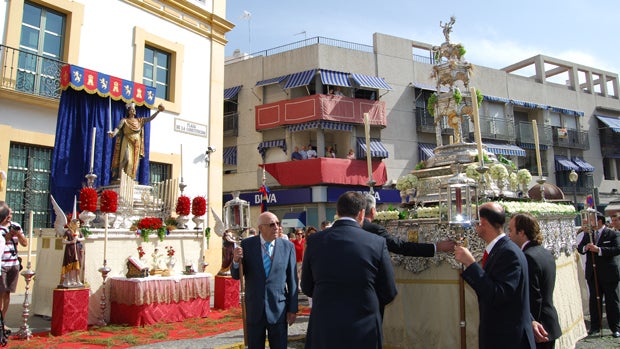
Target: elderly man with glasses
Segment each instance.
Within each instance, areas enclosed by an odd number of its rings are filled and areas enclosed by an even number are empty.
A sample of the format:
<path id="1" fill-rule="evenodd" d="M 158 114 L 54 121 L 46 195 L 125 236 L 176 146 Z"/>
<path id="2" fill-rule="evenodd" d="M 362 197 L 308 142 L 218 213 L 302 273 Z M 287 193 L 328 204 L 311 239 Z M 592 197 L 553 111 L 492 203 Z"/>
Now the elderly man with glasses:
<path id="1" fill-rule="evenodd" d="M 249 349 L 265 348 L 266 334 L 269 341 L 269 347 L 273 349 L 281 348 L 287 349 L 288 326 L 295 322 L 298 309 L 298 283 L 294 245 L 290 241 L 278 238 L 280 226 L 277 216 L 270 212 L 264 212 L 259 216 L 258 221 L 259 234 L 242 240 L 240 247 L 235 248 L 231 273 L 234 279 L 240 279 L 240 266 L 242 264 L 245 278 L 246 326 Z"/>

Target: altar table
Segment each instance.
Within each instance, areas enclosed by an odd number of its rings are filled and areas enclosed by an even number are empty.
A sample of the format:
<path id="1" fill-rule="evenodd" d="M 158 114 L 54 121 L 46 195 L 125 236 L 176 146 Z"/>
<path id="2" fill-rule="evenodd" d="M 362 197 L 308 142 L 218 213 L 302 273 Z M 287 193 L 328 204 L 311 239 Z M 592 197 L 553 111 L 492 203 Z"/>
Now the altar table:
<path id="1" fill-rule="evenodd" d="M 193 275 L 161 276 L 151 276 L 144 278 L 109 277 L 110 297 L 110 322 L 116 324 L 126 324 L 134 326 L 142 326 L 162 322 L 175 322 L 194 317 L 206 317 L 210 311 L 210 280 L 211 274 L 205 273 L 198 273 Z"/>

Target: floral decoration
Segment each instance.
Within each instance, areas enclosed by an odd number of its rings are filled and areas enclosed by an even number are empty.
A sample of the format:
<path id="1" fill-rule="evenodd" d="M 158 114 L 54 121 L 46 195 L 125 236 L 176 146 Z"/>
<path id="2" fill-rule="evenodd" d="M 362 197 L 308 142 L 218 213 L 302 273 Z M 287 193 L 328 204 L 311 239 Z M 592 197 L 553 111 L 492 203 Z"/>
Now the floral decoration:
<path id="1" fill-rule="evenodd" d="M 201 196 L 197 196 L 192 200 L 192 204 L 191 213 L 195 216 L 201 216 L 205 215 L 206 211 L 206 201 L 205 197 Z"/>
<path id="2" fill-rule="evenodd" d="M 170 257 L 174 256 L 175 252 L 174 248 L 171 246 L 166 246 L 165 248 L 167 252 L 166 252 L 168 257 Z"/>
<path id="3" fill-rule="evenodd" d="M 478 166 L 475 164 L 470 164 L 470 165 L 466 167 L 466 176 L 476 181 L 479 181 L 480 179 L 480 174 L 477 170 Z"/>
<path id="4" fill-rule="evenodd" d="M 160 218 L 152 217 L 147 217 L 140 219 L 133 227 L 132 225 L 132 230 L 135 230 L 137 234 L 143 238 L 143 241 L 148 242 L 149 240 L 149 235 L 152 233 L 156 233 L 160 241 L 164 241 L 163 240 L 166 234 L 166 231 Z"/>
<path id="5" fill-rule="evenodd" d="M 141 245 L 137 247 L 138 254 L 140 259 L 145 255 L 145 252 L 142 246 Z"/>
<path id="6" fill-rule="evenodd" d="M 517 178 L 520 184 L 528 184 L 532 180 L 532 176 L 529 170 L 527 169 L 519 169 L 517 173 Z"/>
<path id="7" fill-rule="evenodd" d="M 378 211 L 374 219 L 382 221 L 385 220 L 395 220 L 399 219 L 399 212 L 397 211 Z"/>
<path id="8" fill-rule="evenodd" d="M 176 207 L 176 213 L 179 215 L 183 215 L 185 216 L 190 214 L 190 206 L 191 202 L 189 197 L 183 195 L 178 197 Z"/>
<path id="9" fill-rule="evenodd" d="M 418 184 L 418 177 L 412 174 L 407 174 L 406 176 L 402 176 L 398 178 L 396 185 L 396 189 L 400 191 L 404 191 L 404 190 L 416 188 Z"/>
<path id="10" fill-rule="evenodd" d="M 508 178 L 508 182 L 511 189 L 511 190 L 516 191 L 518 188 L 518 184 L 519 184 L 518 180 L 517 175 L 515 172 L 511 172 Z"/>
<path id="11" fill-rule="evenodd" d="M 508 171 L 504 165 L 502 164 L 496 164 L 491 167 L 489 172 L 492 178 L 499 180 L 503 180 L 507 178 L 508 176 Z"/>
<path id="12" fill-rule="evenodd" d="M 80 191 L 80 211 L 86 211 L 95 212 L 97 209 L 97 191 L 93 188 L 82 188 Z"/>
<path id="13" fill-rule="evenodd" d="M 118 206 L 118 195 L 115 191 L 111 190 L 105 190 L 101 193 L 100 202 L 100 208 L 101 212 L 106 213 L 116 213 Z"/>

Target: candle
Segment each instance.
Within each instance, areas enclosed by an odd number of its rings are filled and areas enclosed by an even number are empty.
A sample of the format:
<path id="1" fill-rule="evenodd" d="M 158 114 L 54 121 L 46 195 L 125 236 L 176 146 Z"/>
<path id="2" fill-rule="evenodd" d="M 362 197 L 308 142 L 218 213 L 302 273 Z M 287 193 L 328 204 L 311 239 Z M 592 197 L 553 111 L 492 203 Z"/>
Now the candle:
<path id="1" fill-rule="evenodd" d="M 181 183 L 183 183 L 183 146 L 184 145 L 180 144 L 180 171 Z"/>
<path id="2" fill-rule="evenodd" d="M 93 174 L 94 162 L 95 145 L 96 135 L 96 127 L 93 127 L 92 136 L 91 150 L 90 159 L 90 171 L 89 173 Z"/>
<path id="3" fill-rule="evenodd" d="M 111 97 L 109 97 L 108 115 L 108 119 L 109 131 L 111 132 L 113 129 L 112 122 L 112 118 L 111 101 Z"/>
<path id="4" fill-rule="evenodd" d="M 462 190 L 460 187 L 456 187 L 458 188 L 455 188 L 455 196 L 456 210 L 458 215 L 461 215 L 462 213 Z"/>
<path id="5" fill-rule="evenodd" d="M 367 166 L 368 176 L 368 183 L 370 187 L 372 184 L 372 164 L 371 160 L 370 143 L 370 131 L 369 116 L 368 112 L 363 114 L 364 120 L 365 131 L 366 149 Z"/>
<path id="6" fill-rule="evenodd" d="M 470 93 L 472 104 L 473 116 L 472 114 L 474 125 L 474 134 L 477 145 L 479 162 L 481 167 L 484 166 L 484 162 L 483 155 L 481 135 L 480 122 L 476 91 L 474 87 L 470 87 Z"/>
<path id="7" fill-rule="evenodd" d="M 451 135 L 449 137 L 449 144 L 453 144 L 454 142 L 454 137 L 455 136 Z"/>
<path id="8" fill-rule="evenodd" d="M 32 247 L 32 243 L 33 237 L 32 239 L 33 233 L 33 212 L 34 211 L 30 210 L 29 215 L 29 237 L 28 246 L 27 265 L 29 269 L 31 262 Z"/>
<path id="9" fill-rule="evenodd" d="M 537 164 L 538 174 L 542 179 L 542 169 L 540 153 L 539 138 L 538 132 L 537 121 L 533 119 L 532 123 L 534 138 L 535 145 L 535 149 Z"/>
<path id="10" fill-rule="evenodd" d="M 109 219 L 108 214 L 107 212 L 104 216 L 104 253 L 103 251 L 104 257 L 104 265 L 107 259 L 107 251 L 108 231 L 108 225 Z"/>

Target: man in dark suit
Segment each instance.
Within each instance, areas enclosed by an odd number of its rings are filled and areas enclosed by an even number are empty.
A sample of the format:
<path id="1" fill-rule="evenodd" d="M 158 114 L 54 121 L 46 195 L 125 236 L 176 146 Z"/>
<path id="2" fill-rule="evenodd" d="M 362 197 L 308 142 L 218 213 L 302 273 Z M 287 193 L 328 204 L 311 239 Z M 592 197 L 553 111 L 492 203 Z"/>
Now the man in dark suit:
<path id="1" fill-rule="evenodd" d="M 246 238 L 241 243 L 241 247 L 235 247 L 231 275 L 235 280 L 240 278 L 240 263 L 243 267 L 245 282 L 246 326 L 249 349 L 265 348 L 266 332 L 269 342 L 269 347 L 273 349 L 287 349 L 288 329 L 287 324 L 291 325 L 295 322 L 298 309 L 298 284 L 294 246 L 290 241 L 277 238 L 280 223 L 275 215 L 269 212 L 263 212 L 258 219 L 259 235 Z"/>
<path id="2" fill-rule="evenodd" d="M 388 250 L 390 252 L 406 256 L 419 257 L 433 257 L 437 251 L 442 252 L 452 252 L 455 246 L 455 242 L 450 240 L 441 241 L 436 244 L 430 243 L 420 243 L 405 241 L 389 234 L 385 227 L 381 225 L 372 222 L 376 214 L 376 200 L 374 196 L 370 194 L 365 195 L 366 202 L 365 217 L 362 228 L 367 231 L 385 238 Z"/>
<path id="3" fill-rule="evenodd" d="M 620 235 L 605 226 L 605 217 L 600 214 L 596 214 L 597 229 L 590 234 L 586 233 L 578 246 L 578 252 L 586 255 L 586 268 L 585 273 L 589 291 L 589 306 L 591 321 L 591 327 L 588 334 L 593 335 L 600 333 L 602 326 L 601 319 L 603 314 L 598 310 L 604 299 L 608 324 L 614 338 L 620 338 L 620 329 L 619 325 L 620 317 L 619 290 L 618 285 L 620 276 Z M 600 298 L 597 301 L 597 293 Z M 592 263 L 595 262 L 596 268 Z"/>
<path id="4" fill-rule="evenodd" d="M 530 312 L 533 318 L 533 329 L 538 349 L 555 349 L 555 340 L 563 334 L 558 319 L 558 315 L 553 303 L 553 295 L 556 277 L 556 262 L 550 251 L 541 246 L 543 238 L 538 222 L 530 213 L 517 213 L 511 217 L 509 224 L 509 238 L 524 251 L 528 264 L 530 307 Z"/>
<path id="5" fill-rule="evenodd" d="M 365 200 L 363 194 L 351 191 L 341 194 L 337 202 L 337 213 L 340 218 L 329 228 L 307 237 L 302 270 L 301 286 L 304 293 L 313 298 L 313 306 L 309 321 L 305 347 L 325 349 L 336 348 L 376 349 L 382 347 L 382 323 L 379 309 L 392 301 L 397 293 L 393 271 L 385 240 L 362 229 L 361 224 L 364 218 Z"/>
<path id="6" fill-rule="evenodd" d="M 535 348 L 535 342 L 529 308 L 529 288 L 527 262 L 524 254 L 503 232 L 503 226 L 505 222 L 505 213 L 503 207 L 495 202 L 488 202 L 481 205 L 479 209 L 479 222 L 476 226 L 477 235 L 486 242 L 485 254 L 482 261 L 482 266 L 475 262 L 473 255 L 465 246 L 455 246 L 455 259 L 463 264 L 466 268 L 462 273 L 462 277 L 474 290 L 478 297 L 480 322 L 478 339 L 480 349 L 493 349 L 497 348 L 510 349 Z"/>

